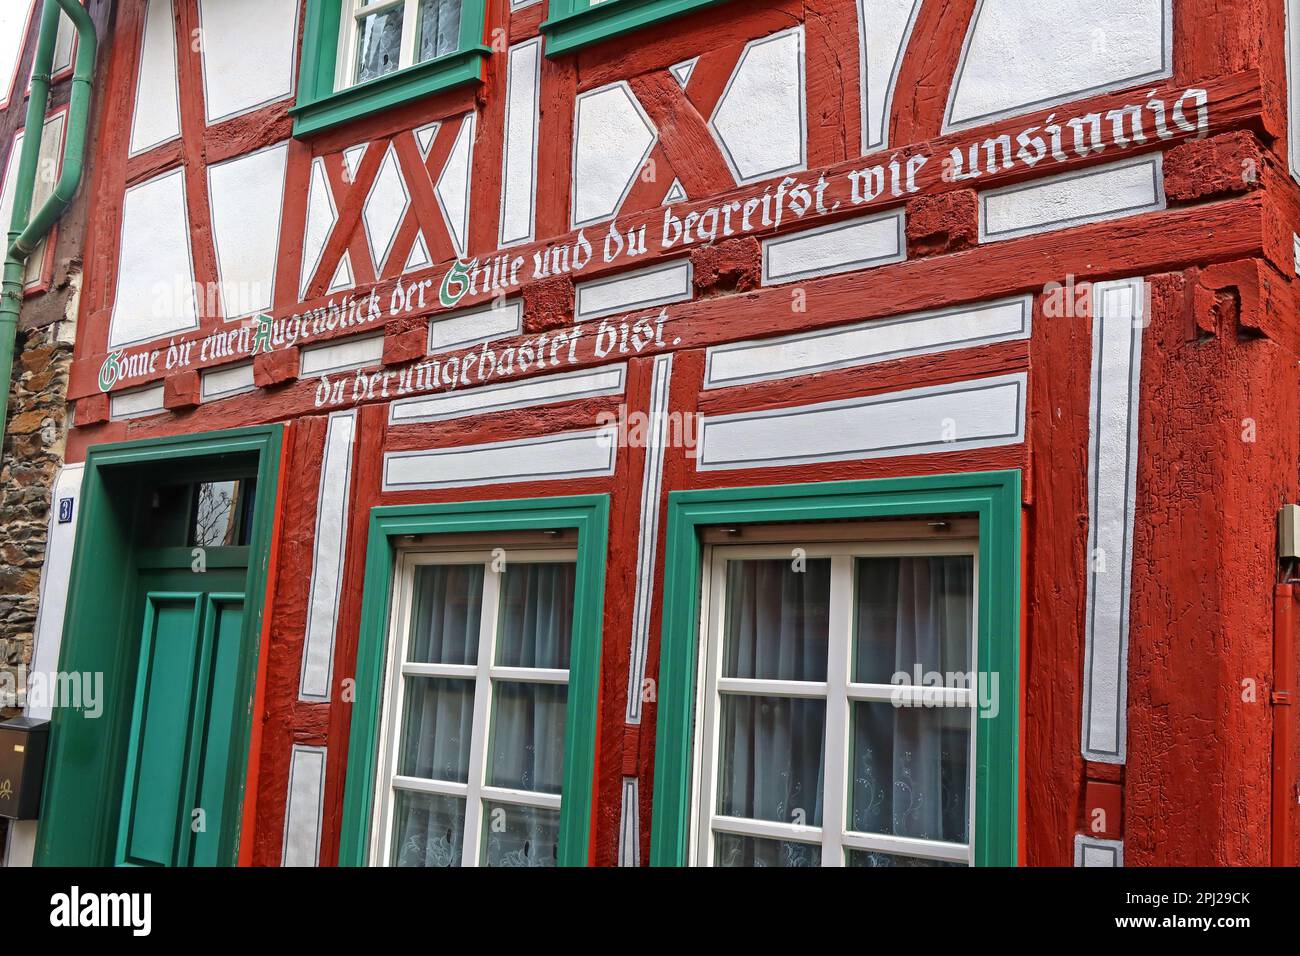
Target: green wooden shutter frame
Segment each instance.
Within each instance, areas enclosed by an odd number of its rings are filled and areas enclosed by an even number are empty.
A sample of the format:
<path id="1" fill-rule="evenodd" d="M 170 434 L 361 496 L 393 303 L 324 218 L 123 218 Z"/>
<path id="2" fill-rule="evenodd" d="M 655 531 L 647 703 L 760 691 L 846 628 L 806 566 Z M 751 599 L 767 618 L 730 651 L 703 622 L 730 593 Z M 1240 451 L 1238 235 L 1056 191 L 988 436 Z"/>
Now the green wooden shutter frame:
<path id="1" fill-rule="evenodd" d="M 620 35 L 724 1 L 720 0 L 605 0 L 595 3 L 590 0 L 550 0 L 547 19 L 541 26 L 541 32 L 547 37 L 546 52 L 548 56 L 569 52 L 602 40 Z"/>
<path id="2" fill-rule="evenodd" d="M 135 593 L 122 585 L 132 563 L 131 515 L 123 511 L 125 494 L 137 487 L 142 474 L 171 475 L 200 460 L 226 456 L 255 456 L 257 477 L 245 591 L 247 603 L 240 633 L 240 664 L 234 697 L 240 704 L 238 729 L 231 739 L 230 763 L 241 770 L 226 781 L 224 805 L 232 808 L 218 836 L 217 860 L 225 865 L 237 862 L 250 743 L 251 721 L 280 468 L 283 424 L 102 445 L 89 448 L 84 472 L 59 665 L 61 673 L 103 673 L 104 713 L 95 720 L 81 710 L 54 708 L 41 813 L 34 857 L 38 865 L 111 865 L 116 850 L 127 742 L 130 735 L 138 648 L 128 641 L 104 639 L 127 632 Z"/>
<path id="3" fill-rule="evenodd" d="M 391 72 L 375 80 L 334 91 L 341 19 L 344 15 L 343 0 L 308 0 L 300 63 L 297 102 L 289 111 L 294 118 L 294 137 L 300 137 L 399 105 L 405 102 L 458 86 L 482 81 L 484 60 L 493 52 L 485 43 L 486 0 L 463 0 L 458 48 L 456 52 Z"/>
<path id="4" fill-rule="evenodd" d="M 558 855 L 561 866 L 585 866 L 588 862 L 593 799 L 609 498 L 603 495 L 375 507 L 370 517 L 345 786 L 339 866 L 365 866 L 368 862 L 383 689 L 397 540 L 404 536 L 446 533 L 475 534 L 505 531 L 575 529 L 578 536 L 573 635 L 569 673 L 563 784 Z"/>
<path id="5" fill-rule="evenodd" d="M 923 477 L 670 492 L 665 560 L 665 590 L 659 676 L 651 851 L 652 866 L 680 866 L 686 863 L 691 824 L 694 717 L 703 547 L 697 533 L 700 528 L 719 525 L 972 514 L 979 518 L 978 650 L 980 671 L 998 674 L 999 710 L 996 718 L 977 717 L 975 784 L 975 858 L 978 865 L 1016 865 L 1017 841 L 1020 668 L 1020 470 Z"/>

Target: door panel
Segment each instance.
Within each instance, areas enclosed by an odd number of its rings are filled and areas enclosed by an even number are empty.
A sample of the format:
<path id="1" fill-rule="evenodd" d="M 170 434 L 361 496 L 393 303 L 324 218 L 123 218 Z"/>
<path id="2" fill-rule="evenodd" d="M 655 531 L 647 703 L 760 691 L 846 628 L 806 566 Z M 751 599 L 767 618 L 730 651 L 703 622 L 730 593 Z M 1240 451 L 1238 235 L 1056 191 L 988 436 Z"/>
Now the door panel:
<path id="1" fill-rule="evenodd" d="M 230 753 L 237 710 L 235 696 L 239 664 L 239 648 L 244 615 L 244 599 L 242 594 L 221 594 L 209 596 L 205 625 L 210 647 L 211 675 L 201 752 L 197 766 L 198 792 L 196 806 L 204 811 L 203 827 L 194 833 L 191 866 L 216 866 L 219 862 L 220 822 L 226 811 L 225 805 Z"/>
<path id="2" fill-rule="evenodd" d="M 120 821 L 117 862 L 124 865 L 157 866 L 216 865 L 228 778 L 233 726 L 238 704 L 234 698 L 239 666 L 239 644 L 244 612 L 243 574 L 228 570 L 196 575 L 185 572 L 141 572 L 140 581 L 143 605 L 139 665 Z M 193 583 L 197 579 L 218 592 L 173 590 L 179 582 Z"/>
<path id="3" fill-rule="evenodd" d="M 200 656 L 201 594 L 148 593 L 146 599 L 135 707 L 123 807 L 122 862 L 138 865 L 174 865 L 179 822 L 177 812 L 183 794 L 191 713 L 194 702 L 194 675 Z"/>

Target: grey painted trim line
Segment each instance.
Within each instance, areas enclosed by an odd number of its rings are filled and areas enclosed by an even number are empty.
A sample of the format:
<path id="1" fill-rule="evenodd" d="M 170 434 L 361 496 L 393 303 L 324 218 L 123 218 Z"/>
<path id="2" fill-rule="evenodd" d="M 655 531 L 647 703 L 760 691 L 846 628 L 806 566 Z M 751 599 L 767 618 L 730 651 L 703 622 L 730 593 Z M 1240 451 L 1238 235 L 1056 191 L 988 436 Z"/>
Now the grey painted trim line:
<path id="1" fill-rule="evenodd" d="M 941 134 L 959 131 L 986 124 L 999 119 L 1021 116 L 1039 110 L 1131 87 L 1139 86 L 1152 81 L 1171 77 L 1173 61 L 1173 21 L 1171 0 L 1162 0 L 1164 6 L 1162 22 L 1162 67 L 1158 70 L 1044 98 L 1039 100 L 968 118 L 956 123 L 952 122 L 952 112 L 966 66 L 971 41 L 975 33 L 979 18 L 983 11 L 985 0 L 980 0 L 973 14 L 964 40 L 958 66 L 951 85 L 948 102 L 946 106 Z"/>

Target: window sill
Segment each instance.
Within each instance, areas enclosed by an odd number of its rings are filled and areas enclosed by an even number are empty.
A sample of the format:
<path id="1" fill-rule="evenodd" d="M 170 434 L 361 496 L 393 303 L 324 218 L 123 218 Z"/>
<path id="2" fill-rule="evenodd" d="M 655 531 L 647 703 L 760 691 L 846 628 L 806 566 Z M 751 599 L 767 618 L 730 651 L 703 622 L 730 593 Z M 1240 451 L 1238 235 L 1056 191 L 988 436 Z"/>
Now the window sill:
<path id="1" fill-rule="evenodd" d="M 391 73 L 373 80 L 337 91 L 313 100 L 300 101 L 289 111 L 294 118 L 294 136 L 300 138 L 322 130 L 438 92 L 482 80 L 482 64 L 491 51 L 487 46 L 481 44 L 446 56 Z"/>
<path id="2" fill-rule="evenodd" d="M 721 0 L 604 0 L 602 4 L 551 18 L 541 25 L 541 31 L 546 37 L 546 55 L 551 56 L 564 53 L 723 1 Z"/>

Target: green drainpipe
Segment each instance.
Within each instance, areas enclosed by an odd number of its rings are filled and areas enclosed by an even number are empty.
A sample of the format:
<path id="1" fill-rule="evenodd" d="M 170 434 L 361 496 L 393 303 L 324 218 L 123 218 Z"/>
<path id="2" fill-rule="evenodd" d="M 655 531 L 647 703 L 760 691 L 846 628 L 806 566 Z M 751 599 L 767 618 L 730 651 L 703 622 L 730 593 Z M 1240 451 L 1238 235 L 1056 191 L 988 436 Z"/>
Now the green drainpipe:
<path id="1" fill-rule="evenodd" d="M 44 0 L 22 148 L 16 181 L 13 217 L 9 232 L 0 299 L 0 411 L 0 466 L 3 462 L 3 447 L 18 320 L 24 294 L 24 277 L 26 260 L 68 208 L 82 181 L 97 40 L 93 21 L 80 0 Z M 66 141 L 61 176 L 48 201 L 29 219 L 49 95 L 51 71 L 61 8 L 67 13 L 78 31 L 78 46 L 71 91 Z"/>

